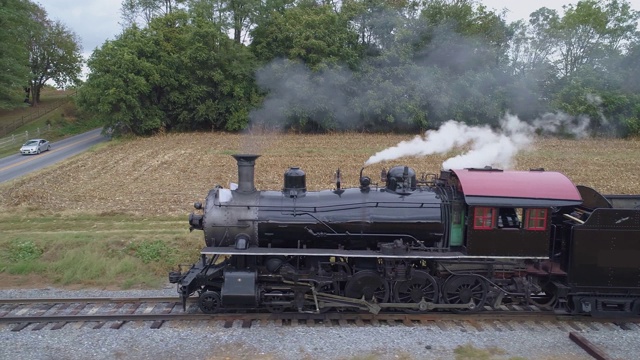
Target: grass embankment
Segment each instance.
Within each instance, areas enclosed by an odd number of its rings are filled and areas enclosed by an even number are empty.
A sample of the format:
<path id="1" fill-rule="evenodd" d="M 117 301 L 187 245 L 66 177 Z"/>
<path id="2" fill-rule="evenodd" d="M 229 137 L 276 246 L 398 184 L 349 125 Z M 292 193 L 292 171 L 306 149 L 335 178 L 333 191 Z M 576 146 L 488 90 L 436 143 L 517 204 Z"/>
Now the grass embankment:
<path id="1" fill-rule="evenodd" d="M 166 282 L 167 273 L 179 264 L 189 264 L 196 260 L 202 245 L 200 236 L 188 233 L 187 220 L 183 217 L 140 217 L 120 215 L 59 215 L 36 212 L 25 212 L 21 214 L 0 214 L 0 231 L 3 235 L 0 239 L 0 282 L 5 287 L 35 287 L 53 284 L 65 286 L 87 286 L 112 288 L 155 287 Z"/>

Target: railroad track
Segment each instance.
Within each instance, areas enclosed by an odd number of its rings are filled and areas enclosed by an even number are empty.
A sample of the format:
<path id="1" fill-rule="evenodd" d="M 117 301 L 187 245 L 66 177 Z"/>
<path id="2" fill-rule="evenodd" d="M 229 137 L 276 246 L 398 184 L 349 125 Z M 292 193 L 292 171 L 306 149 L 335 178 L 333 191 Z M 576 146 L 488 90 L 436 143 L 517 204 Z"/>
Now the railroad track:
<path id="1" fill-rule="evenodd" d="M 511 331 L 524 328 L 532 331 L 557 329 L 566 332 L 589 330 L 594 331 L 619 329 L 640 332 L 640 319 L 620 319 L 565 316 L 527 306 L 501 306 L 498 310 L 488 308 L 483 312 L 457 314 L 433 312 L 424 314 L 390 313 L 380 314 L 345 312 L 318 314 L 280 313 L 232 313 L 208 314 L 194 313 L 197 306 L 191 305 L 186 313 L 182 311 L 182 304 L 173 297 L 151 297 L 147 298 L 77 298 L 33 299 L 0 299 L 0 330 L 22 331 L 26 329 L 37 330 L 56 330 L 68 326 L 98 329 L 106 327 L 117 329 L 131 323 L 143 323 L 154 329 L 158 329 L 168 322 L 205 322 L 209 325 L 220 326 L 227 328 L 235 327 L 250 328 L 256 326 L 301 326 L 314 327 L 318 326 L 331 327 L 404 326 L 409 327 L 416 326 L 433 327 L 445 331 Z"/>

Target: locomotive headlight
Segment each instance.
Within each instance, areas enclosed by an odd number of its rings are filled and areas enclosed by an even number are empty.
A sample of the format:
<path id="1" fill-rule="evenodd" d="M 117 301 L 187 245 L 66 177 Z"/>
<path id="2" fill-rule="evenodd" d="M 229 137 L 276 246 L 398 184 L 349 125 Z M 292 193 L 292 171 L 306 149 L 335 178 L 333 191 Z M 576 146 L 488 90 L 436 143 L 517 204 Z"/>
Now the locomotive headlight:
<path id="1" fill-rule="evenodd" d="M 202 203 L 198 202 L 195 202 L 193 206 L 194 206 L 195 209 L 200 210 L 202 209 Z"/>

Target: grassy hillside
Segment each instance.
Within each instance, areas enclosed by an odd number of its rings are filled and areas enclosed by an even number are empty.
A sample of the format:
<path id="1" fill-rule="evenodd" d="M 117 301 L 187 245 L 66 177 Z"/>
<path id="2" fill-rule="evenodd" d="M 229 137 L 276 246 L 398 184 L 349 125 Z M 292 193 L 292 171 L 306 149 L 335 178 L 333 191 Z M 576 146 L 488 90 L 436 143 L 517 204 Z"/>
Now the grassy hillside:
<path id="1" fill-rule="evenodd" d="M 36 107 L 31 107 L 27 104 L 14 110 L 0 110 L 0 157 L 16 153 L 20 147 L 27 139 L 39 137 L 54 141 L 101 126 L 90 118 L 78 112 L 75 105 L 74 98 L 75 90 L 68 90 L 64 91 L 51 88 L 43 88 L 41 103 Z"/>

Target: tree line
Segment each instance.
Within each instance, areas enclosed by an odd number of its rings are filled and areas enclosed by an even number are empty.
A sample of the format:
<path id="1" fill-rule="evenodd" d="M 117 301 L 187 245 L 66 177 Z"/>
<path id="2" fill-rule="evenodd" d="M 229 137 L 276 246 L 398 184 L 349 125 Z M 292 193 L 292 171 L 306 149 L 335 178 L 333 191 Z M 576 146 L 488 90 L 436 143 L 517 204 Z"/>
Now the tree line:
<path id="1" fill-rule="evenodd" d="M 34 107 L 40 102 L 40 92 L 45 83 L 52 82 L 61 87 L 78 84 L 83 62 L 79 37 L 62 22 L 49 19 L 46 11 L 42 6 L 28 0 L 0 0 L 0 61 L 0 109 L 7 109 L 14 108 L 26 101 Z"/>
<path id="2" fill-rule="evenodd" d="M 451 118 L 472 125 L 487 124 L 495 127 L 507 112 L 532 123 L 541 118 L 590 118 L 589 129 L 593 134 L 640 135 L 640 39 L 637 25 L 640 15 L 626 0 L 584 0 L 565 6 L 561 12 L 542 7 L 523 20 L 508 23 L 504 13 L 490 9 L 472 0 L 124 0 L 121 7 L 123 32 L 96 49 L 88 61 L 89 75 L 79 90 L 78 105 L 116 133 L 151 134 L 160 131 L 226 130 L 238 131 L 252 127 L 312 132 L 351 130 L 364 131 L 413 131 L 435 128 Z"/>

